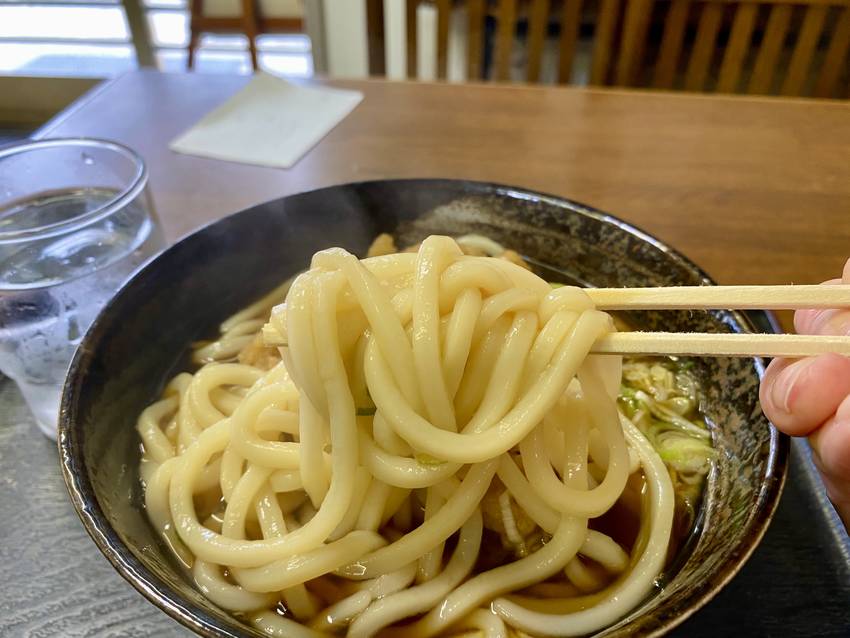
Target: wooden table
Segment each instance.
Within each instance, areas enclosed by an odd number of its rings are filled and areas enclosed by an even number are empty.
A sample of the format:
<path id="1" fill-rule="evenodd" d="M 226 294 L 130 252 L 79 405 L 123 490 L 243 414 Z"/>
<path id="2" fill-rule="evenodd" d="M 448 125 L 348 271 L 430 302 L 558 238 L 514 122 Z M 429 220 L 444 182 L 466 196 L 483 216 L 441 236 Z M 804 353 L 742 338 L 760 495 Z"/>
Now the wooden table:
<path id="1" fill-rule="evenodd" d="M 387 177 L 451 177 L 500 182 L 569 197 L 622 217 L 680 249 L 722 283 L 813 283 L 838 275 L 850 248 L 850 103 L 557 88 L 372 82 L 335 82 L 365 92 L 364 102 L 291 170 L 269 169 L 173 154 L 166 144 L 246 83 L 245 77 L 134 72 L 107 83 L 44 128 L 40 136 L 92 136 L 112 138 L 138 150 L 148 162 L 154 198 L 169 237 L 176 238 L 211 220 L 274 197 L 336 183 Z"/>
<path id="2" fill-rule="evenodd" d="M 570 197 L 620 216 L 679 248 L 723 283 L 810 283 L 838 274 L 850 248 L 850 104 L 840 103 L 516 87 L 428 85 L 371 81 L 334 83 L 364 91 L 365 101 L 291 170 L 266 169 L 172 154 L 167 142 L 244 85 L 247 78 L 134 72 L 100 86 L 41 130 L 40 137 L 92 136 L 116 139 L 138 150 L 148 162 L 154 199 L 170 240 L 209 221 L 264 200 L 332 183 L 386 177 L 455 177 L 503 182 Z M 174 636 L 185 632 L 123 583 L 89 540 L 65 496 L 53 447 L 38 433 L 11 382 L 0 382 L 0 621 L 2 636 Z M 834 601 L 808 600 L 816 594 L 792 576 L 817 558 L 818 549 L 794 518 L 808 514 L 788 502 L 804 487 L 792 467 L 792 477 L 775 524 L 745 570 L 711 605 L 675 633 L 681 636 L 712 636 L 727 607 L 746 599 L 753 636 L 784 632 L 790 618 L 808 621 L 817 605 L 823 627 L 808 635 L 849 635 L 844 605 L 850 592 L 842 588 L 841 565 L 817 574 L 818 581 L 829 584 Z M 772 618 L 763 602 L 781 591 L 798 597 L 798 610 L 783 619 Z M 787 565 L 786 547 L 801 547 L 804 552 Z M 772 583 L 763 593 L 753 592 L 753 579 Z"/>

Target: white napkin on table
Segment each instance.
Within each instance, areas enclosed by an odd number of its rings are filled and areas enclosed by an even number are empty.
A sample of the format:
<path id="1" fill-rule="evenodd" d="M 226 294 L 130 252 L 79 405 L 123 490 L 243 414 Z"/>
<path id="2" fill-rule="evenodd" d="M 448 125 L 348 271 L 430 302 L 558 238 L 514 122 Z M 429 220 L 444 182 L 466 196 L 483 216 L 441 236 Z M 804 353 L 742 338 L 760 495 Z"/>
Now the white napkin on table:
<path id="1" fill-rule="evenodd" d="M 361 92 L 340 89 L 299 86 L 267 73 L 258 73 L 241 91 L 204 117 L 190 129 L 172 141 L 170 148 L 177 152 L 211 158 L 275 167 L 290 168 L 356 107 L 363 98 Z"/>

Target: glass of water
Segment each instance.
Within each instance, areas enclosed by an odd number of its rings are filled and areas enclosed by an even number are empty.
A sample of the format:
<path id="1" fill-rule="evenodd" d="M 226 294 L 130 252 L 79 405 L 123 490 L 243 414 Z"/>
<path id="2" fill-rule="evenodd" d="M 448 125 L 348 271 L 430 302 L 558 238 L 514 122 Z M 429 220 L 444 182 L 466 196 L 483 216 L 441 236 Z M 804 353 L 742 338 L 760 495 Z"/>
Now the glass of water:
<path id="1" fill-rule="evenodd" d="M 163 247 L 163 238 L 147 189 L 147 171 L 142 159 L 133 150 L 112 142 L 90 139 L 59 139 L 29 142 L 0 149 L 0 371 L 16 382 L 43 433 L 55 439 L 61 391 L 72 355 L 98 312 L 134 270 Z"/>

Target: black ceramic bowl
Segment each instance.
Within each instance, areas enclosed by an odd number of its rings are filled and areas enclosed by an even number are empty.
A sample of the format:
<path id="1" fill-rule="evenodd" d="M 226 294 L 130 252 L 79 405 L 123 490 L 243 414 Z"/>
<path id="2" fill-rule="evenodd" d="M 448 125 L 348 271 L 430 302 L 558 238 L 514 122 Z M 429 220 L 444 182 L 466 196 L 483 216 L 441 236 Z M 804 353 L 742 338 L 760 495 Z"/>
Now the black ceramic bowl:
<path id="1" fill-rule="evenodd" d="M 575 282 L 597 286 L 699 285 L 712 283 L 698 267 L 660 242 L 613 217 L 572 202 L 516 188 L 451 180 L 402 180 L 347 184 L 300 194 L 263 204 L 213 223 L 175 244 L 142 269 L 110 302 L 89 331 L 72 364 L 62 404 L 59 437 L 63 471 L 72 500 L 88 532 L 117 570 L 147 598 L 181 623 L 206 636 L 261 635 L 204 598 L 181 571 L 146 519 L 138 475 L 140 441 L 134 429 L 135 418 L 159 393 L 167 379 L 183 364 L 189 342 L 213 333 L 223 319 L 305 266 L 316 250 L 338 245 L 362 255 L 376 234 L 392 231 L 404 246 L 431 234 L 483 233 L 521 253 L 567 272 Z M 705 389 L 704 410 L 710 420 L 719 462 L 711 475 L 697 529 L 677 567 L 660 590 L 626 618 L 599 635 L 661 635 L 707 602 L 740 568 L 760 540 L 776 507 L 785 474 L 789 443 L 770 426 L 759 410 L 757 387 L 763 367 L 759 360 L 714 358 L 695 361 Z M 748 331 L 747 319 L 732 311 L 709 312 L 651 312 L 630 316 L 630 322 L 641 328 L 711 332 Z"/>

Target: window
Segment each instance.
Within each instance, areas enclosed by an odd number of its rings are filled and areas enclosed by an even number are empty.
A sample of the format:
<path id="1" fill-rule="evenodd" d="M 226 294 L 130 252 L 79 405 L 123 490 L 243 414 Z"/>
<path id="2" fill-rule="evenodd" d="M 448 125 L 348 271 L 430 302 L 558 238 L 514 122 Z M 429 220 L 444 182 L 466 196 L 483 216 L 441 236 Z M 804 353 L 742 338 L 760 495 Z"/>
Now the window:
<path id="1" fill-rule="evenodd" d="M 110 77 L 136 67 L 137 63 L 123 7 L 118 0 L 34 0 L 30 2 L 0 0 L 0 74 L 88 77 Z M 146 0 L 145 9 L 157 62 L 160 70 L 179 71 L 186 68 L 189 16 L 187 0 Z M 309 37 L 299 34 L 267 34 L 257 38 L 260 67 L 281 75 L 309 77 L 313 71 Z M 195 67 L 198 72 L 248 73 L 250 69 L 246 38 L 238 34 L 208 34 L 203 36 L 196 56 Z"/>

